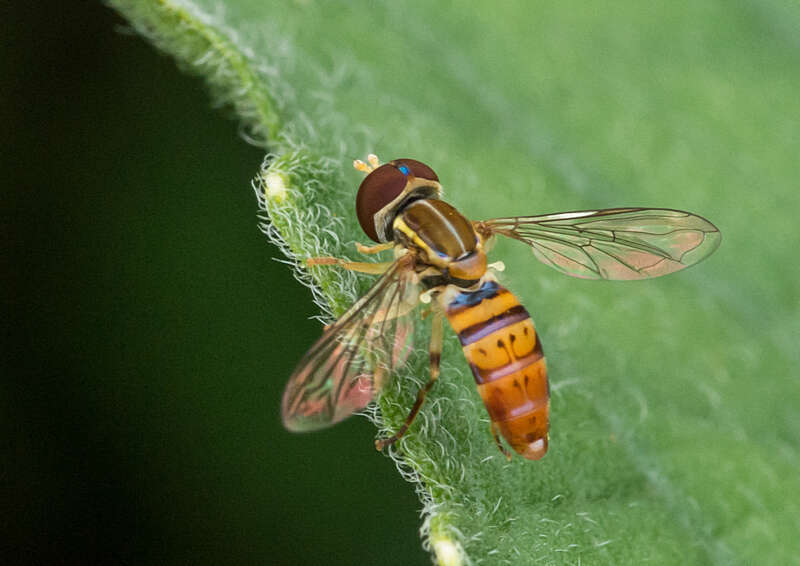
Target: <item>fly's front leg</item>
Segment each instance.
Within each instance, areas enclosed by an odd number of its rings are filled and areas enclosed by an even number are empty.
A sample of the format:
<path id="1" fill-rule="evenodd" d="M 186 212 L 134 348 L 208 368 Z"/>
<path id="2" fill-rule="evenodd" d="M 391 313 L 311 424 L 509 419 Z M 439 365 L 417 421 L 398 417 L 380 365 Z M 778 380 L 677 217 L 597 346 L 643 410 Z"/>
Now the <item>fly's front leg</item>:
<path id="1" fill-rule="evenodd" d="M 371 274 L 384 274 L 392 264 L 392 262 L 381 262 L 377 263 L 365 262 L 356 262 L 328 256 L 308 258 L 306 262 L 309 267 L 316 266 L 328 266 L 333 265 L 354 271 Z M 357 242 L 355 244 L 358 251 L 363 254 L 376 254 L 393 248 L 396 244 L 393 242 L 388 242 L 372 246 L 365 246 Z"/>
<path id="2" fill-rule="evenodd" d="M 384 274 L 394 262 L 381 262 L 377 263 L 365 262 L 353 262 L 339 258 L 329 257 L 316 257 L 305 260 L 309 267 L 316 266 L 329 266 L 334 265 L 348 270 L 371 274 Z"/>
<path id="3" fill-rule="evenodd" d="M 393 248 L 396 244 L 392 241 L 372 246 L 365 246 L 358 242 L 355 243 L 358 252 L 364 254 L 376 254 Z"/>
<path id="4" fill-rule="evenodd" d="M 430 380 L 418 391 L 416 400 L 411 410 L 404 423 L 397 432 L 390 437 L 383 439 L 377 439 L 375 442 L 376 449 L 381 450 L 388 445 L 392 444 L 404 435 L 416 417 L 422 405 L 427 394 L 438 378 L 440 371 L 440 364 L 443 341 L 443 316 L 440 310 L 434 311 L 434 317 L 432 323 L 432 331 L 430 345 L 429 349 L 430 353 Z"/>

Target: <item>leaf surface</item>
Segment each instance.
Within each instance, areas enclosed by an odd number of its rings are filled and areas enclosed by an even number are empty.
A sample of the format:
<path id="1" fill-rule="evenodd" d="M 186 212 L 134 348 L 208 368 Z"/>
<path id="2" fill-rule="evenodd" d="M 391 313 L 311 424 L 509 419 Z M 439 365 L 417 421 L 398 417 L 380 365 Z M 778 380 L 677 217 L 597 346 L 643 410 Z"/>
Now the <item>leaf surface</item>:
<path id="1" fill-rule="evenodd" d="M 798 132 L 800 128 L 800 56 L 796 39 L 799 11 L 765 2 L 744 5 L 710 1 L 655 5 L 629 1 L 599 8 L 576 2 L 451 5 L 423 2 L 368 3 L 112 0 L 138 30 L 192 71 L 204 75 L 218 99 L 234 108 L 248 137 L 271 153 L 256 183 L 268 233 L 294 259 L 321 254 L 354 256 L 352 241 L 364 241 L 351 208 L 359 178 L 349 163 L 371 151 L 386 159 L 409 155 L 435 167 L 449 200 L 472 219 L 598 208 L 647 206 L 688 210 L 709 218 L 725 234 L 722 248 L 701 266 L 653 282 L 605 283 L 573 280 L 538 265 L 524 246 L 501 242 L 492 255 L 508 266 L 504 280 L 533 314 L 547 354 L 553 388 L 551 452 L 541 462 L 504 461 L 490 440 L 488 421 L 454 336 L 447 338 L 442 376 L 413 428 L 393 456 L 414 482 L 425 506 L 423 534 L 443 564 L 450 549 L 464 562 L 479 564 L 707 564 L 788 563 L 798 555 L 800 406 L 797 284 L 800 268 L 791 244 L 796 238 Z M 369 284 L 368 279 L 339 271 L 303 272 L 327 318 L 342 313 Z M 423 354 L 379 401 L 385 429 L 398 428 L 426 374 Z"/>

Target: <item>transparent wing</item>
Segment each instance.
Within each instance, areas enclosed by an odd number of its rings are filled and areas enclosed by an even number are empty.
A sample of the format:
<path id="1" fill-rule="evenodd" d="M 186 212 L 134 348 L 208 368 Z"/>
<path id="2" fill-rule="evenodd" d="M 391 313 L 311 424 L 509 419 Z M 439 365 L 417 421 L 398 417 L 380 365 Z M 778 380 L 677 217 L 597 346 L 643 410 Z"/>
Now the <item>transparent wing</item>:
<path id="1" fill-rule="evenodd" d="M 414 326 L 410 314 L 417 305 L 419 294 L 418 286 L 413 280 L 413 257 L 404 256 L 397 260 L 366 294 L 333 324 L 329 326 L 296 367 L 285 389 L 282 402 L 282 419 L 287 429 L 294 431 L 308 431 L 330 426 L 366 406 L 397 367 L 403 363 L 413 347 Z"/>
<path id="2" fill-rule="evenodd" d="M 476 230 L 485 237 L 500 234 L 519 240 L 531 246 L 536 257 L 544 263 L 570 276 L 592 279 L 630 280 L 662 276 L 695 264 L 707 257 L 719 246 L 721 235 L 718 229 L 706 219 L 687 212 L 669 209 L 629 208 L 569 212 L 537 216 L 501 218 L 475 223 Z"/>

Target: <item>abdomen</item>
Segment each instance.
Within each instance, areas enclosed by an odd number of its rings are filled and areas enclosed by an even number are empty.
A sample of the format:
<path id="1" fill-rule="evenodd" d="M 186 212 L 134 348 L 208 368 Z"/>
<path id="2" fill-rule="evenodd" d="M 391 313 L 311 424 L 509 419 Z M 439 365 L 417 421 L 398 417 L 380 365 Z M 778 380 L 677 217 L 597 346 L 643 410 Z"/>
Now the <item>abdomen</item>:
<path id="1" fill-rule="evenodd" d="M 492 421 L 515 451 L 528 459 L 539 459 L 546 453 L 548 442 L 549 414 L 549 391 L 545 358 L 530 316 L 514 295 L 494 281 L 485 281 L 478 291 L 459 293 L 446 307 L 446 315 L 458 335 L 485 405 Z"/>

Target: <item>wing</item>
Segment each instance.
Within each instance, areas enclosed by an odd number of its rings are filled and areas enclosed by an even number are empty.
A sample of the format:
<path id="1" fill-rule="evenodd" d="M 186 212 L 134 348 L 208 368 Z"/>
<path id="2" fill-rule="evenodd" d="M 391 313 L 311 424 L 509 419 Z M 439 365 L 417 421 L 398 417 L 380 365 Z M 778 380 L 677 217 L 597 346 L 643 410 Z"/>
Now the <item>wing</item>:
<path id="1" fill-rule="evenodd" d="M 569 212 L 538 216 L 501 218 L 475 223 L 475 229 L 485 237 L 500 234 L 519 240 L 531 246 L 536 257 L 544 263 L 570 276 L 591 279 L 631 280 L 662 276 L 695 264 L 707 257 L 719 246 L 721 235 L 718 229 L 706 219 L 687 212 L 669 209 L 628 208 Z"/>
<path id="2" fill-rule="evenodd" d="M 327 427 L 363 408 L 372 400 L 384 381 L 389 378 L 396 367 L 403 363 L 413 347 L 414 326 L 410 314 L 418 303 L 419 291 L 413 272 L 413 257 L 403 256 L 397 260 L 369 291 L 333 324 L 329 326 L 296 367 L 285 389 L 282 401 L 282 416 L 285 427 L 293 431 L 307 431 Z"/>

